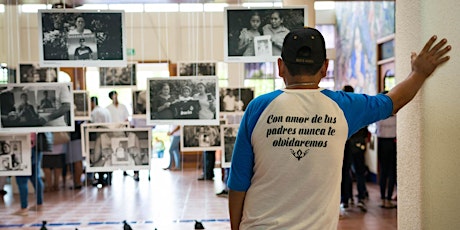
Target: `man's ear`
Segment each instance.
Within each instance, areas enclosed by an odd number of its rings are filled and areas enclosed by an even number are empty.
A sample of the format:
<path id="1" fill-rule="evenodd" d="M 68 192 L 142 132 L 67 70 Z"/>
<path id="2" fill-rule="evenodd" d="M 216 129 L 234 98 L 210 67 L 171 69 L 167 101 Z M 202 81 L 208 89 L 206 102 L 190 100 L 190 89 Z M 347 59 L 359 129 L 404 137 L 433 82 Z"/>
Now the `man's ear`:
<path id="1" fill-rule="evenodd" d="M 283 78 L 284 76 L 285 66 L 283 60 L 280 58 L 279 57 L 277 61 L 278 67 L 278 75 Z"/>
<path id="2" fill-rule="evenodd" d="M 326 77 L 327 73 L 327 71 L 329 63 L 329 59 L 326 59 L 324 62 L 324 63 L 320 70 L 321 72 L 321 78 L 322 78 Z"/>

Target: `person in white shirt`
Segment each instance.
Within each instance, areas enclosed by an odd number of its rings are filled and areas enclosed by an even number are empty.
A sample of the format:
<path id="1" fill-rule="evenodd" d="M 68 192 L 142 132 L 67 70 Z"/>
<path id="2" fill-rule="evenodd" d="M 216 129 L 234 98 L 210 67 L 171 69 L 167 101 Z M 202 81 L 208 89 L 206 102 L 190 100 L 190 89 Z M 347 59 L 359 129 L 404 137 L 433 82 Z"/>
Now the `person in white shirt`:
<path id="1" fill-rule="evenodd" d="M 113 101 L 111 102 L 113 103 L 106 107 L 109 111 L 111 115 L 112 121 L 112 122 L 116 123 L 119 122 L 123 122 L 128 121 L 129 114 L 127 109 L 125 105 L 118 102 L 118 95 L 116 91 L 112 91 L 109 93 L 109 98 Z"/>
<path id="2" fill-rule="evenodd" d="M 91 97 L 91 122 L 94 123 L 111 123 L 112 121 L 110 111 L 105 108 L 98 106 L 98 98 L 96 97 Z"/>

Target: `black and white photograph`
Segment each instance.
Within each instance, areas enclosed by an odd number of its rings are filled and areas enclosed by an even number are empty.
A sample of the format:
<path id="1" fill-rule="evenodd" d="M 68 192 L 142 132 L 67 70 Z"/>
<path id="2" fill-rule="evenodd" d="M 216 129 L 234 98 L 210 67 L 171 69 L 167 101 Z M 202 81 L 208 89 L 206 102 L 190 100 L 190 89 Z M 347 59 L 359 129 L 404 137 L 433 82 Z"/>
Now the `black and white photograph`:
<path id="1" fill-rule="evenodd" d="M 254 97 L 254 88 L 246 87 L 248 88 L 230 88 L 222 87 L 219 94 L 220 100 L 220 113 L 236 113 L 240 112 L 241 113 L 245 111 L 249 103 Z"/>
<path id="2" fill-rule="evenodd" d="M 52 82 L 57 82 L 58 70 L 58 68 L 54 67 L 48 67 L 42 68 L 37 64 L 19 64 L 18 78 L 17 82 L 21 83 L 25 83 Z"/>
<path id="3" fill-rule="evenodd" d="M 221 150 L 222 148 L 221 142 L 220 127 L 219 125 L 213 126 L 188 126 L 184 125 L 181 130 L 181 151 L 206 151 Z"/>
<path id="4" fill-rule="evenodd" d="M 114 87 L 120 86 L 127 87 L 125 86 L 135 87 L 136 85 L 136 64 L 128 64 L 127 66 L 123 67 L 100 67 L 99 69 L 100 81 L 100 87 L 109 87 L 113 88 Z"/>
<path id="5" fill-rule="evenodd" d="M 90 155 L 86 152 L 88 144 L 87 143 L 88 129 L 125 129 L 130 127 L 130 126 L 129 122 L 113 123 L 85 123 L 87 122 L 80 124 L 81 140 L 81 144 L 82 156 L 87 157 Z"/>
<path id="6" fill-rule="evenodd" d="M 91 109 L 90 102 L 89 91 L 81 90 L 75 90 L 74 92 L 73 90 L 74 98 L 74 110 L 75 120 L 90 120 Z"/>
<path id="7" fill-rule="evenodd" d="M 221 140 L 223 147 L 222 155 L 221 164 L 223 168 L 229 168 L 231 165 L 231 160 L 234 146 L 239 127 L 239 124 L 230 124 L 228 125 L 222 125 L 220 126 L 221 130 Z"/>
<path id="8" fill-rule="evenodd" d="M 24 83 L 22 84 L 8 84 L 0 86 L 0 109 L 1 113 L 0 128 L 0 132 L 45 132 L 68 131 L 74 131 L 74 103 L 73 94 L 70 83 Z"/>
<path id="9" fill-rule="evenodd" d="M 195 77 L 157 78 L 149 78 L 147 86 L 148 97 L 147 104 L 147 125 L 166 124 L 189 125 L 219 125 L 219 104 L 216 98 L 218 95 L 218 79 L 214 76 L 197 76 Z"/>
<path id="10" fill-rule="evenodd" d="M 120 129 L 87 129 L 88 135 L 86 136 L 88 145 L 86 151 L 90 156 L 86 158 L 87 166 L 87 172 L 103 172 L 119 170 L 135 170 L 150 169 L 151 139 L 151 128 L 124 128 Z"/>
<path id="11" fill-rule="evenodd" d="M 303 28 L 307 23 L 307 14 L 306 7 L 301 6 L 297 7 L 287 7 L 253 8 L 233 7 L 225 8 L 224 25 L 225 37 L 224 56 L 224 61 L 229 62 L 262 62 L 275 61 L 280 57 L 281 53 L 282 45 L 284 38 L 291 30 Z"/>
<path id="12" fill-rule="evenodd" d="M 215 76 L 216 74 L 216 63 L 214 62 L 194 62 L 192 63 L 188 62 L 179 62 L 177 65 L 177 70 L 178 76 Z"/>
<path id="13" fill-rule="evenodd" d="M 0 176 L 24 176 L 31 175 L 31 144 L 30 133 L 14 134 L 8 133 L 10 134 L 0 134 Z"/>
<path id="14" fill-rule="evenodd" d="M 132 92 L 133 98 L 133 113 L 132 117 L 137 118 L 145 118 L 146 114 L 147 102 L 147 95 L 146 90 L 135 90 Z"/>
<path id="15" fill-rule="evenodd" d="M 99 10 L 95 11 L 89 10 L 53 9 L 51 10 L 38 10 L 39 50 L 39 64 L 43 67 L 82 67 L 80 66 L 112 67 L 116 66 L 121 67 L 127 64 L 125 51 L 124 11 L 106 10 Z"/>

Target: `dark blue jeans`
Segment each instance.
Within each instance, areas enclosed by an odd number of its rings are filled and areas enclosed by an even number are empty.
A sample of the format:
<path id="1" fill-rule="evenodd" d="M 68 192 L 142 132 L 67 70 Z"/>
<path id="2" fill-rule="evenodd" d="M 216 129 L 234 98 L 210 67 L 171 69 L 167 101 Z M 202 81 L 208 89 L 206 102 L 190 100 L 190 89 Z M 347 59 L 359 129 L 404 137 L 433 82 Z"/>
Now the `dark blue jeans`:
<path id="1" fill-rule="evenodd" d="M 31 151 L 32 168 L 32 172 L 31 176 L 16 176 L 16 180 L 18 187 L 20 196 L 21 208 L 28 208 L 28 180 L 30 179 L 35 190 L 36 200 L 36 204 L 39 205 L 43 204 L 43 193 L 44 185 L 40 175 L 41 164 L 42 160 L 42 152 L 37 152 L 33 147 Z"/>

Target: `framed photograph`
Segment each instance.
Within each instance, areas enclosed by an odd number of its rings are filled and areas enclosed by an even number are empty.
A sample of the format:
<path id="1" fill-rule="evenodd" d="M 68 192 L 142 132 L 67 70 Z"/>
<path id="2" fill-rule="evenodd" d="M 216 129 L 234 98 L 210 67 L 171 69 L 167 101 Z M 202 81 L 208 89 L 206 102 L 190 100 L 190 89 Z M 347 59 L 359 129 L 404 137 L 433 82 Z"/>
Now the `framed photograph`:
<path id="1" fill-rule="evenodd" d="M 248 88 L 228 88 L 222 87 L 219 94 L 220 100 L 220 113 L 236 113 L 240 112 L 240 113 L 244 112 L 247 106 L 252 99 L 254 99 L 254 88 L 246 87 Z"/>
<path id="2" fill-rule="evenodd" d="M 31 175 L 32 170 L 31 157 L 31 144 L 30 133 L 14 134 L 8 133 L 10 134 L 0 134 L 0 176 L 24 176 Z"/>
<path id="3" fill-rule="evenodd" d="M 88 145 L 87 138 L 88 134 L 87 130 L 90 129 L 120 129 L 129 128 L 130 126 L 129 122 L 124 122 L 120 123 L 83 123 L 80 125 L 81 137 L 81 144 L 82 156 L 89 157 L 89 155 L 86 151 Z"/>
<path id="4" fill-rule="evenodd" d="M 45 132 L 68 131 L 74 131 L 74 103 L 73 94 L 70 83 L 24 83 L 22 84 L 8 84 L 0 86 L 0 109 L 1 113 L 0 128 L 0 132 Z"/>
<path id="5" fill-rule="evenodd" d="M 117 66 L 122 67 L 127 65 L 125 49 L 124 11 L 106 10 L 93 10 L 54 9 L 50 10 L 38 10 L 39 52 L 39 63 L 41 67 L 64 67 L 101 66 L 108 67 Z"/>
<path id="6" fill-rule="evenodd" d="M 75 90 L 74 92 L 73 90 L 74 100 L 74 108 L 75 120 L 90 120 L 91 108 L 89 93 L 89 91 L 79 90 Z"/>
<path id="7" fill-rule="evenodd" d="M 177 70 L 178 76 L 216 76 L 216 63 L 214 62 L 195 62 L 191 63 L 183 62 L 179 62 L 177 65 Z"/>
<path id="8" fill-rule="evenodd" d="M 86 137 L 88 145 L 86 147 L 86 151 L 90 156 L 86 158 L 87 166 L 87 172 L 103 172 L 119 170 L 135 170 L 150 169 L 151 141 L 151 128 L 131 128 L 109 129 L 90 129 L 87 130 L 88 134 Z"/>
<path id="9" fill-rule="evenodd" d="M 38 64 L 19 64 L 19 70 L 17 73 L 17 82 L 20 83 L 26 83 L 47 82 L 57 82 L 57 76 L 59 71 L 58 68 L 54 67 L 50 67 L 40 68 Z"/>
<path id="10" fill-rule="evenodd" d="M 291 30 L 302 28 L 307 25 L 307 11 L 305 6 L 290 6 L 288 7 L 275 7 L 261 8 L 235 7 L 225 8 L 224 15 L 224 30 L 225 34 L 224 53 L 224 61 L 229 62 L 274 62 L 280 57 L 284 38 Z"/>
<path id="11" fill-rule="evenodd" d="M 214 76 L 200 76 L 198 77 L 186 77 L 164 78 L 149 78 L 147 86 L 148 97 L 147 104 L 147 125 L 162 124 L 191 125 L 219 125 L 219 104 L 215 97 L 218 95 L 218 79 Z"/>
<path id="12" fill-rule="evenodd" d="M 125 86 L 136 87 L 136 63 L 126 65 L 125 67 L 99 67 L 100 81 L 100 87 L 109 87 L 111 88 L 120 86 L 127 87 Z"/>
<path id="13" fill-rule="evenodd" d="M 145 118 L 147 109 L 147 95 L 146 90 L 135 90 L 132 92 L 133 100 L 133 113 L 132 117 L 135 118 Z"/>
<path id="14" fill-rule="evenodd" d="M 270 58 L 271 55 L 272 57 L 272 50 L 271 37 L 270 35 L 267 35 L 263 36 L 258 36 L 254 38 L 255 56 L 260 57 L 265 57 Z"/>
<path id="15" fill-rule="evenodd" d="M 220 127 L 219 125 L 213 126 L 188 126 L 184 125 L 181 130 L 181 151 L 201 151 L 210 150 L 208 151 L 217 150 L 221 150 L 222 148 L 221 142 Z"/>
<path id="16" fill-rule="evenodd" d="M 223 150 L 222 155 L 221 164 L 223 168 L 228 168 L 231 166 L 231 162 L 233 151 L 234 146 L 236 139 L 239 127 L 239 124 L 231 124 L 227 125 L 222 125 L 220 126 L 221 130 L 221 142 L 223 146 Z"/>

